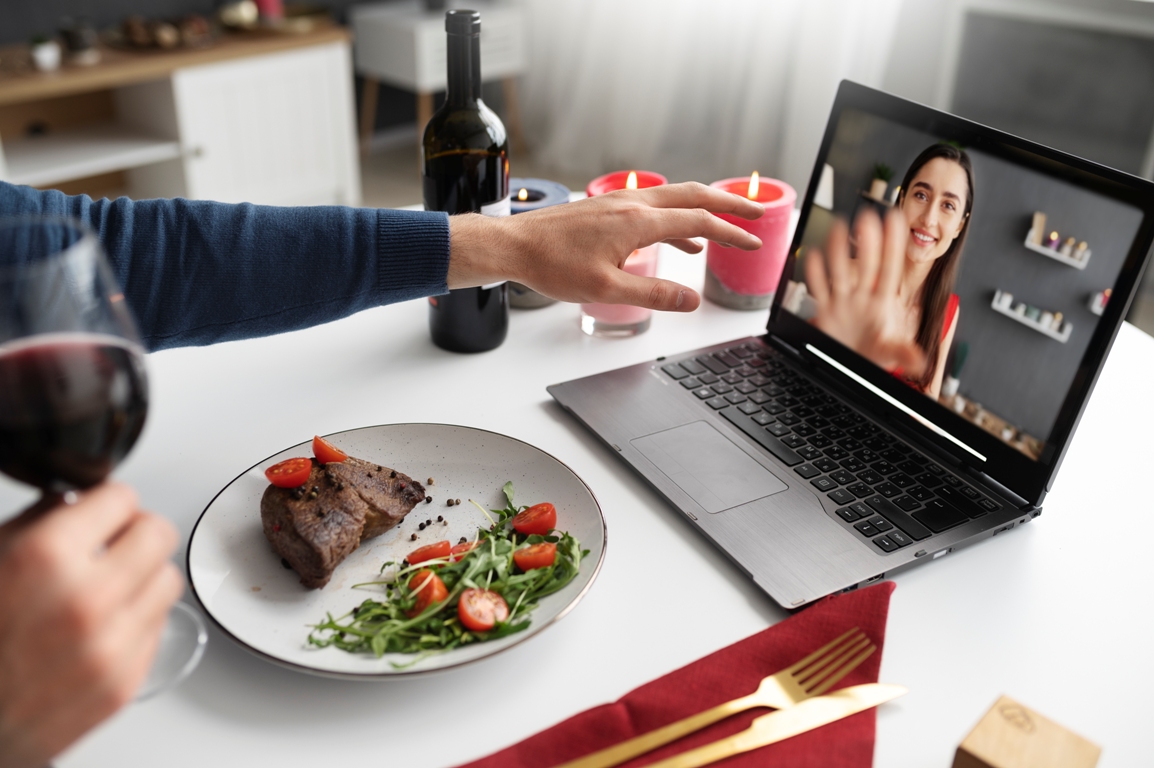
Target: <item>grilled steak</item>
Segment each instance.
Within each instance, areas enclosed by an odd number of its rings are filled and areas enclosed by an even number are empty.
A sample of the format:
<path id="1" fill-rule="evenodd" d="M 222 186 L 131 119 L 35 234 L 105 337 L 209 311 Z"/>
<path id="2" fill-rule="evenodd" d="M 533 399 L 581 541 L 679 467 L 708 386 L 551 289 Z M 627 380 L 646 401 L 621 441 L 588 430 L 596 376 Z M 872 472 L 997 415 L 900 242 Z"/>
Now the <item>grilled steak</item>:
<path id="1" fill-rule="evenodd" d="M 361 537 L 362 541 L 379 535 L 397 525 L 413 508 L 425 498 L 424 486 L 403 473 L 349 456 L 345 462 L 326 465 L 326 469 L 340 482 L 353 489 L 366 505 L 365 522 Z"/>
<path id="2" fill-rule="evenodd" d="M 263 529 L 274 550 L 299 574 L 302 586 L 320 588 L 327 584 L 337 566 L 364 540 L 380 534 L 398 524 L 411 509 L 425 498 L 423 486 L 400 472 L 350 457 L 345 462 L 320 465 L 314 460 L 308 482 L 299 488 L 287 489 L 269 485 L 260 501 Z"/>

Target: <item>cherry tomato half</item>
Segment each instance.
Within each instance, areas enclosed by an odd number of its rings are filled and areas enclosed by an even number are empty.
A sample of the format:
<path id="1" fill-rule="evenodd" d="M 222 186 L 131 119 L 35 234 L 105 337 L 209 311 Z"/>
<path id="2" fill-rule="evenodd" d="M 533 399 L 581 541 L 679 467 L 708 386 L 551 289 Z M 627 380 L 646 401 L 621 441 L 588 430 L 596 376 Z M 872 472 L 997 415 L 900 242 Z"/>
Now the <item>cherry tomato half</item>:
<path id="1" fill-rule="evenodd" d="M 312 467 L 311 459 L 297 457 L 284 460 L 274 465 L 265 470 L 265 476 L 272 485 L 282 488 L 293 488 L 301 486 L 308 481 Z"/>
<path id="2" fill-rule="evenodd" d="M 448 596 L 448 591 L 442 580 L 430 570 L 424 569 L 415 573 L 408 583 L 409 589 L 416 594 L 416 602 L 413 608 L 405 613 L 410 618 L 414 618 L 422 613 L 431 606 L 445 600 Z"/>
<path id="3" fill-rule="evenodd" d="M 344 462 L 348 458 L 347 454 L 320 436 L 314 436 L 312 447 L 314 455 L 321 464 L 336 463 Z"/>
<path id="4" fill-rule="evenodd" d="M 520 549 L 514 552 L 513 557 L 515 563 L 523 572 L 552 566 L 556 558 L 556 543 L 543 542 Z"/>
<path id="5" fill-rule="evenodd" d="M 545 535 L 556 526 L 557 515 L 553 504 L 546 502 L 534 505 L 516 515 L 512 520 L 512 525 L 517 532 L 524 534 L 534 534 Z"/>
<path id="6" fill-rule="evenodd" d="M 479 541 L 476 540 L 454 545 L 451 550 L 450 559 L 451 562 L 456 562 L 462 559 L 469 552 L 474 549 L 479 545 Z"/>
<path id="7" fill-rule="evenodd" d="M 493 628 L 497 622 L 507 620 L 509 613 L 507 604 L 500 594 L 494 591 L 472 588 L 464 591 L 459 598 L 458 613 L 461 623 L 468 629 L 472 631 L 487 631 Z"/>
<path id="8" fill-rule="evenodd" d="M 444 540 L 420 547 L 409 554 L 407 558 L 410 565 L 415 565 L 434 558 L 445 558 L 450 556 L 451 548 L 449 541 Z"/>

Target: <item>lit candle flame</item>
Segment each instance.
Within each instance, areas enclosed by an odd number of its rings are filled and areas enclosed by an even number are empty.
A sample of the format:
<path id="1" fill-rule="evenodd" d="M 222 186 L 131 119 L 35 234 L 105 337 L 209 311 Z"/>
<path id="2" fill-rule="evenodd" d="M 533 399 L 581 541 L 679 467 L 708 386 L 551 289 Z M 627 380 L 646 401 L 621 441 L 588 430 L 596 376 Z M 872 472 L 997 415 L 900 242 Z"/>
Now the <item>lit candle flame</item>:
<path id="1" fill-rule="evenodd" d="M 521 188 L 517 196 L 519 201 L 526 201 L 528 198 L 528 192 L 526 188 Z"/>
<path id="2" fill-rule="evenodd" d="M 626 189 L 633 190 L 637 189 L 638 187 L 637 175 L 635 171 L 630 171 L 627 178 L 626 185 Z"/>
<path id="3" fill-rule="evenodd" d="M 756 201 L 758 196 L 759 186 L 759 173 L 755 170 L 751 175 L 749 183 L 747 195 L 748 199 Z"/>

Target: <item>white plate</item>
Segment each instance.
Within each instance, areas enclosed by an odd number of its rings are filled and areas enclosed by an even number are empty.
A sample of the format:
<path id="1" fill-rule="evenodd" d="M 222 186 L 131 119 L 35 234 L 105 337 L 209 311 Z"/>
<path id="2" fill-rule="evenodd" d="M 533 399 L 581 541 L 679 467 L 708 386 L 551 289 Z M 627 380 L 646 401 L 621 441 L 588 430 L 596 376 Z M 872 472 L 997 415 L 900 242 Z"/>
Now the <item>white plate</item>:
<path id="1" fill-rule="evenodd" d="M 434 502 L 418 504 L 400 525 L 356 549 L 337 569 L 328 585 L 317 591 L 302 587 L 295 572 L 284 567 L 263 534 L 259 502 L 268 484 L 263 473 L 267 467 L 292 456 L 311 456 L 311 440 L 289 448 L 253 466 L 230 483 L 211 501 L 195 525 L 187 552 L 190 586 L 211 619 L 242 646 L 269 660 L 304 672 L 346 678 L 387 678 L 449 668 L 490 656 L 531 637 L 569 612 L 590 587 L 601 566 L 606 542 L 605 522 L 598 503 L 583 481 L 556 458 L 519 440 L 479 429 L 441 424 L 397 424 L 361 428 L 327 436 L 330 441 L 350 455 L 396 469 L 424 483 L 431 476 L 435 483 L 425 489 Z M 578 576 L 561 591 L 543 598 L 531 615 L 530 628 L 510 636 L 429 656 L 402 670 L 392 664 L 412 661 L 412 655 L 387 654 L 382 658 L 307 645 L 310 628 L 330 613 L 340 617 L 366 598 L 380 598 L 379 587 L 353 588 L 355 584 L 379 579 L 380 564 L 388 560 L 399 561 L 419 545 L 445 539 L 472 538 L 479 524 L 488 524 L 482 512 L 466 500 L 472 498 L 487 508 L 504 508 L 503 484 L 512 480 L 518 506 L 551 501 L 557 508 L 557 528 L 573 534 L 590 553 L 582 560 Z M 420 523 L 441 515 L 449 525 L 435 523 L 414 542 L 410 538 Z M 461 498 L 461 506 L 446 507 L 448 498 Z"/>

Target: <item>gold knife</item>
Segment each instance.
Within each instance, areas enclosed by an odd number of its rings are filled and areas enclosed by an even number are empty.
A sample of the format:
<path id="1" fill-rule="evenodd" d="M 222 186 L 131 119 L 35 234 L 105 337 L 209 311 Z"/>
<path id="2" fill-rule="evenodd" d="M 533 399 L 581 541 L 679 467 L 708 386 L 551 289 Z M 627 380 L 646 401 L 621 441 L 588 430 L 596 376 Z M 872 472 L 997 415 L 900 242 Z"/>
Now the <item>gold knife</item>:
<path id="1" fill-rule="evenodd" d="M 772 712 L 755 719 L 745 731 L 649 765 L 649 768 L 697 768 L 745 752 L 778 742 L 884 703 L 907 693 L 907 688 L 897 685 L 874 683 L 848 687 L 829 694 L 808 699 L 790 708 Z"/>

